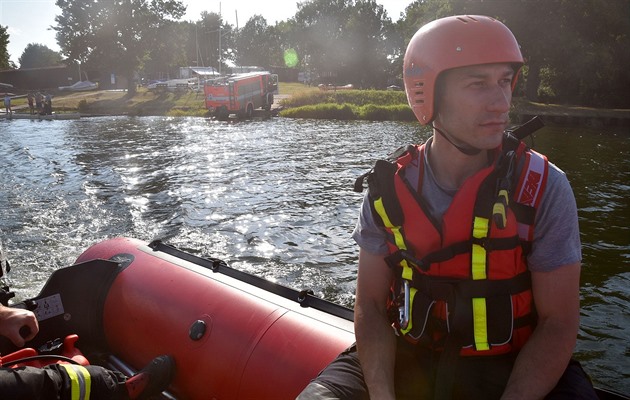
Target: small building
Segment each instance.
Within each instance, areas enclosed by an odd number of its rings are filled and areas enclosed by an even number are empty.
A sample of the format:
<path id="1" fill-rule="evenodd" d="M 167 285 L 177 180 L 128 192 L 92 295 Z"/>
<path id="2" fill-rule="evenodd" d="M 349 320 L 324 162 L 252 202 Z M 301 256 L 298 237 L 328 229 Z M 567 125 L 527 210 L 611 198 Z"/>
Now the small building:
<path id="1" fill-rule="evenodd" d="M 188 66 L 190 67 L 179 67 L 179 78 L 184 79 L 196 78 L 197 77 L 202 80 L 214 77 L 218 77 L 220 74 L 212 67 L 194 67 Z"/>
<path id="2" fill-rule="evenodd" d="M 231 65 L 227 67 L 231 72 L 233 74 L 243 74 L 253 72 L 260 72 L 265 71 L 267 70 L 262 67 L 258 66 L 247 66 L 235 65 Z"/>

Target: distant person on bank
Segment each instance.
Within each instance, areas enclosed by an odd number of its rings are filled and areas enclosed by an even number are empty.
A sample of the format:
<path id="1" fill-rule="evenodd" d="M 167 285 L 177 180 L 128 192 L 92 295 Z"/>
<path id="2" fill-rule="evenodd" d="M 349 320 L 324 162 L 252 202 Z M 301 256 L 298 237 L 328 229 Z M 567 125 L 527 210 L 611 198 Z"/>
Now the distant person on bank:
<path id="1" fill-rule="evenodd" d="M 39 92 L 38 91 L 35 95 L 35 108 L 37 113 L 40 114 L 42 113 L 43 107 L 43 97 L 41 93 Z"/>
<path id="2" fill-rule="evenodd" d="M 6 114 L 10 115 L 12 114 L 11 103 L 11 98 L 8 93 L 6 93 L 4 99 L 4 103 Z"/>
<path id="3" fill-rule="evenodd" d="M 30 114 L 33 115 L 34 113 L 34 96 L 33 94 L 29 92 L 27 96 L 27 98 Z"/>

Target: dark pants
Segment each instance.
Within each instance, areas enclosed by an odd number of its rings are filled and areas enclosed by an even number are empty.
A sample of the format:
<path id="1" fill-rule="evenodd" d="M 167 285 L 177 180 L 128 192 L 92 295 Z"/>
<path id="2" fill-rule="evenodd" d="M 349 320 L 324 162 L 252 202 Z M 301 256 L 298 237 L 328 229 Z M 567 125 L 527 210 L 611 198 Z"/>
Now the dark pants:
<path id="1" fill-rule="evenodd" d="M 460 357 L 453 369 L 453 399 L 498 399 L 502 396 L 516 356 L 492 356 L 488 357 Z M 397 399 L 433 399 L 439 355 L 429 352 L 420 353 L 410 350 L 408 345 L 400 344 L 397 351 L 395 377 Z M 313 382 L 319 388 L 323 387 L 329 391 L 327 398 L 354 400 L 368 400 L 369 396 L 363 377 L 355 346 L 352 346 L 324 369 Z M 594 400 L 598 399 L 590 380 L 577 361 L 571 360 L 565 372 L 554 389 L 545 398 L 549 400 L 564 400 L 575 399 Z M 316 390 L 314 396 L 308 396 L 308 387 L 298 399 L 303 400 L 322 398 Z"/>
<path id="2" fill-rule="evenodd" d="M 52 364 L 42 368 L 29 367 L 11 368 L 0 368 L 0 398 L 15 400 L 63 400 L 70 399 L 70 383 L 67 373 L 57 364 Z M 124 384 L 127 378 L 122 374 L 97 366 L 86 366 L 91 378 L 91 393 L 90 400 L 119 400 L 128 399 L 127 391 Z"/>

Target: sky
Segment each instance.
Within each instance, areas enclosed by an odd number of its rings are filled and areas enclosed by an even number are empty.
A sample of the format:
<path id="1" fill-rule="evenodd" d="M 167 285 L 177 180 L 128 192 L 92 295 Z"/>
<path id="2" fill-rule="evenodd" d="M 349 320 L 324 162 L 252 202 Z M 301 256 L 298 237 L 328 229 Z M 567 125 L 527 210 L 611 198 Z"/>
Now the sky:
<path id="1" fill-rule="evenodd" d="M 60 14 L 61 10 L 55 5 L 55 0 L 0 0 L 0 26 L 8 27 L 9 41 L 7 48 L 11 60 L 19 67 L 18 60 L 29 43 L 34 43 L 44 45 L 55 51 L 60 51 L 55 39 L 55 31 L 51 30 L 49 26 L 56 25 L 55 16 Z M 270 25 L 293 17 L 297 11 L 297 3 L 309 0 L 274 0 L 270 1 L 256 0 L 182 0 L 187 6 L 187 11 L 182 20 L 198 20 L 202 11 L 221 13 L 224 21 L 236 27 L 238 18 L 238 26 L 242 27 L 253 15 L 262 15 Z M 377 0 L 377 3 L 383 5 L 388 15 L 393 21 L 397 21 L 404 10 L 414 0 Z"/>

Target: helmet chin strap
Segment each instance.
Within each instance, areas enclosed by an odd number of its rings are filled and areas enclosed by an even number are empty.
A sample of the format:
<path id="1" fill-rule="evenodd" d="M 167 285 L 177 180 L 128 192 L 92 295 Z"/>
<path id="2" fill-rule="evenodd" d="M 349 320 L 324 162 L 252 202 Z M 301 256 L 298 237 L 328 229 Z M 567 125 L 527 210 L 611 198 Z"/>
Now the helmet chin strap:
<path id="1" fill-rule="evenodd" d="M 463 146 L 455 144 L 451 139 L 447 133 L 442 130 L 438 128 L 433 124 L 431 124 L 434 130 L 438 132 L 441 136 L 445 138 L 448 142 L 462 153 L 466 155 L 471 156 L 479 154 L 482 150 L 469 145 Z"/>

